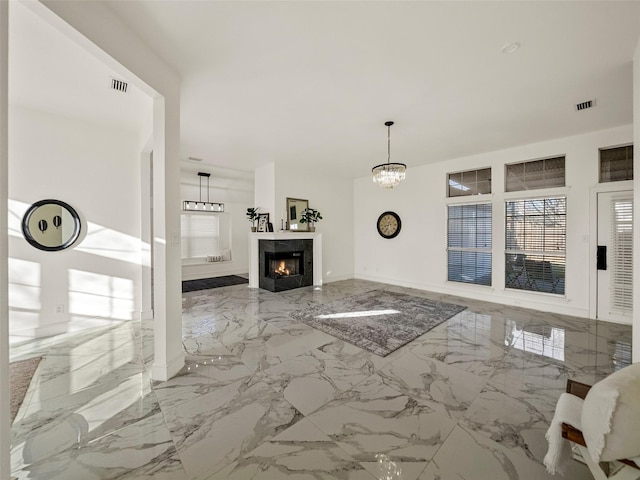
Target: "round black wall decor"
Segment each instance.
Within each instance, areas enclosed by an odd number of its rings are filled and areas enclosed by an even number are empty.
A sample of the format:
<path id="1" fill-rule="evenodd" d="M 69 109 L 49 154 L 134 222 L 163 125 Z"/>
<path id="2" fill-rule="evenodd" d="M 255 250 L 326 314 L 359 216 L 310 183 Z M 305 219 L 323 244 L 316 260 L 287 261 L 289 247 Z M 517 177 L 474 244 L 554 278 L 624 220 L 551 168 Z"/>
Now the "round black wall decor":
<path id="1" fill-rule="evenodd" d="M 387 211 L 380 215 L 377 221 L 377 228 L 378 232 L 383 238 L 390 239 L 396 237 L 400 233 L 401 227 L 401 220 L 398 214 L 391 211 Z"/>
<path id="2" fill-rule="evenodd" d="M 68 248 L 78 239 L 81 229 L 80 217 L 72 207 L 63 201 L 51 199 L 47 199 L 36 202 L 29 207 L 22 220 L 22 230 L 26 241 L 36 248 L 47 251 L 58 251 Z"/>

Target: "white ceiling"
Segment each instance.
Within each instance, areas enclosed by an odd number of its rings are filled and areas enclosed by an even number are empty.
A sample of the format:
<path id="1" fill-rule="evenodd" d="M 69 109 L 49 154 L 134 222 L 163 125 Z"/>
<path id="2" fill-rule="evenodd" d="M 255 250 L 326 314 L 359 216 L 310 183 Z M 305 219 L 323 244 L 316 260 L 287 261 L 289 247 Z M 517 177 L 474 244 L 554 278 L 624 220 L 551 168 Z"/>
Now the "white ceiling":
<path id="1" fill-rule="evenodd" d="M 409 168 L 432 162 L 632 123 L 632 58 L 640 32 L 640 2 L 501 2 L 301 1 L 297 2 L 183 1 L 105 1 L 109 8 L 175 69 L 182 78 L 181 157 L 201 157 L 205 163 L 225 168 L 249 170 L 272 161 L 325 171 L 341 169 L 349 178 L 368 175 L 372 166 L 386 161 L 386 120 L 396 121 L 391 130 L 391 160 L 406 163 Z M 12 40 L 19 39 L 24 57 L 11 77 L 11 96 L 20 97 L 16 84 L 26 80 L 30 90 L 42 92 L 36 97 L 21 98 L 20 102 L 82 116 L 87 94 L 100 105 L 114 101 L 95 86 L 104 84 L 98 71 L 92 80 L 79 71 L 100 70 L 89 59 L 65 49 L 43 52 L 57 32 L 17 19 L 21 34 L 12 31 Z M 47 89 L 51 77 L 66 77 L 74 92 L 57 103 Z M 596 98 L 596 108 L 576 113 L 575 103 Z M 517 41 L 522 47 L 514 54 L 501 53 L 501 46 Z"/>
<path id="2" fill-rule="evenodd" d="M 89 121 L 116 128 L 139 132 L 151 124 L 152 99 L 131 84 L 125 95 L 110 88 L 112 78 L 126 80 L 36 15 L 23 3 L 15 1 L 10 3 L 9 46 L 9 102 L 13 105 Z"/>

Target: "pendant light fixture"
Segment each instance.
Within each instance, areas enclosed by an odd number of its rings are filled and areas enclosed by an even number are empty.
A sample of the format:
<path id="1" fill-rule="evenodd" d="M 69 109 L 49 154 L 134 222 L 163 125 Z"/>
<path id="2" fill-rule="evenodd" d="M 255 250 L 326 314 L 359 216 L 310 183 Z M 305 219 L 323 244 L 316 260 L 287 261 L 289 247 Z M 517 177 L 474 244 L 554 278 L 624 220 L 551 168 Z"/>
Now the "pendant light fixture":
<path id="1" fill-rule="evenodd" d="M 213 212 L 224 212 L 224 203 L 214 203 L 209 201 L 209 180 L 210 174 L 203 172 L 197 172 L 200 179 L 200 197 L 199 201 L 183 201 L 183 210 L 186 211 Z M 202 199 L 202 180 L 203 176 L 207 178 L 207 200 L 205 203 Z"/>
<path id="2" fill-rule="evenodd" d="M 392 189 L 405 179 L 406 175 L 406 165 L 402 163 L 394 163 L 390 162 L 390 127 L 395 123 L 392 121 L 384 122 L 388 129 L 388 163 L 378 165 L 372 168 L 373 182 L 387 189 Z"/>

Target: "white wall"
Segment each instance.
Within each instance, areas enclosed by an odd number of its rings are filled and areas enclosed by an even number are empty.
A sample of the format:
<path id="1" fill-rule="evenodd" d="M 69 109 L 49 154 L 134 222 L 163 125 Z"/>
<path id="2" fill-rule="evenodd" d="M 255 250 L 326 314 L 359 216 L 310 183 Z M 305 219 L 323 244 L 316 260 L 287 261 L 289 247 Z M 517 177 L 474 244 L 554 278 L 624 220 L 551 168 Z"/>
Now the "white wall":
<path id="1" fill-rule="evenodd" d="M 354 183 L 355 277 L 514 305 L 586 317 L 595 317 L 590 300 L 591 291 L 590 276 L 595 274 L 594 259 L 596 246 L 595 229 L 596 211 L 591 209 L 598 180 L 598 149 L 633 142 L 633 131 L 631 125 L 618 128 L 528 145 L 501 151 L 485 153 L 415 168 L 409 167 L 406 181 L 391 192 L 374 185 L 370 177 L 359 178 Z M 515 194 L 504 194 L 504 164 L 561 155 L 566 155 L 566 187 L 561 189 L 531 191 L 531 196 L 540 196 L 548 192 L 559 192 L 567 196 L 567 247 L 566 296 L 510 290 L 504 289 L 504 198 L 512 198 Z M 446 250 L 446 173 L 484 167 L 492 167 L 492 194 L 472 199 L 490 201 L 493 205 L 493 284 L 490 288 L 447 281 Z M 397 212 L 402 220 L 402 230 L 398 237 L 387 241 L 377 234 L 376 223 L 378 216 L 387 209 Z"/>
<path id="2" fill-rule="evenodd" d="M 279 222 L 280 216 L 275 216 L 274 212 L 279 208 L 275 201 L 276 175 L 276 165 L 273 163 L 269 163 L 260 167 L 256 168 L 254 176 L 254 198 L 251 207 L 258 207 L 258 213 L 270 213 L 269 221 L 274 224 L 274 230 L 279 230 Z"/>
<path id="3" fill-rule="evenodd" d="M 316 231 L 323 233 L 323 281 L 328 282 L 352 278 L 353 272 L 354 234 L 353 224 L 354 220 L 353 195 L 353 182 L 349 180 L 339 179 L 315 173 L 311 175 L 303 170 L 297 170 L 290 166 L 284 167 L 276 165 L 275 186 L 275 211 L 270 211 L 270 220 L 273 224 L 276 231 L 280 229 L 280 219 L 285 215 L 287 197 L 306 199 L 309 201 L 309 207 L 319 210 L 323 216 L 323 220 L 316 224 Z M 256 172 L 256 183 L 260 180 Z"/>
<path id="4" fill-rule="evenodd" d="M 138 133 L 112 129 L 42 112 L 13 107 L 9 110 L 9 199 L 10 221 L 9 251 L 10 331 L 12 341 L 76 330 L 108 322 L 138 318 L 140 309 L 141 274 L 140 209 L 140 149 Z M 29 245 L 21 234 L 20 225 L 22 216 L 31 203 L 48 198 L 58 199 L 70 203 L 82 218 L 81 240 L 73 248 L 58 252 L 44 252 Z M 63 305 L 64 313 L 55 313 L 58 305 Z"/>

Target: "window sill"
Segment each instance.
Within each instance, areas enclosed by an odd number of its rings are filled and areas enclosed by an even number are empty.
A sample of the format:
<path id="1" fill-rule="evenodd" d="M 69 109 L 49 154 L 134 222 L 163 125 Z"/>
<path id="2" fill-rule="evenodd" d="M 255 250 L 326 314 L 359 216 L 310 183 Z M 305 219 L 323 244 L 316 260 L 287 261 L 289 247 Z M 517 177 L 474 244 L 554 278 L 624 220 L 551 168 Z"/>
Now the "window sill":
<path id="1" fill-rule="evenodd" d="M 227 260 L 211 262 L 207 261 L 204 259 L 182 259 L 182 266 L 193 266 L 210 265 L 229 264 L 233 263 L 233 260 Z"/>

